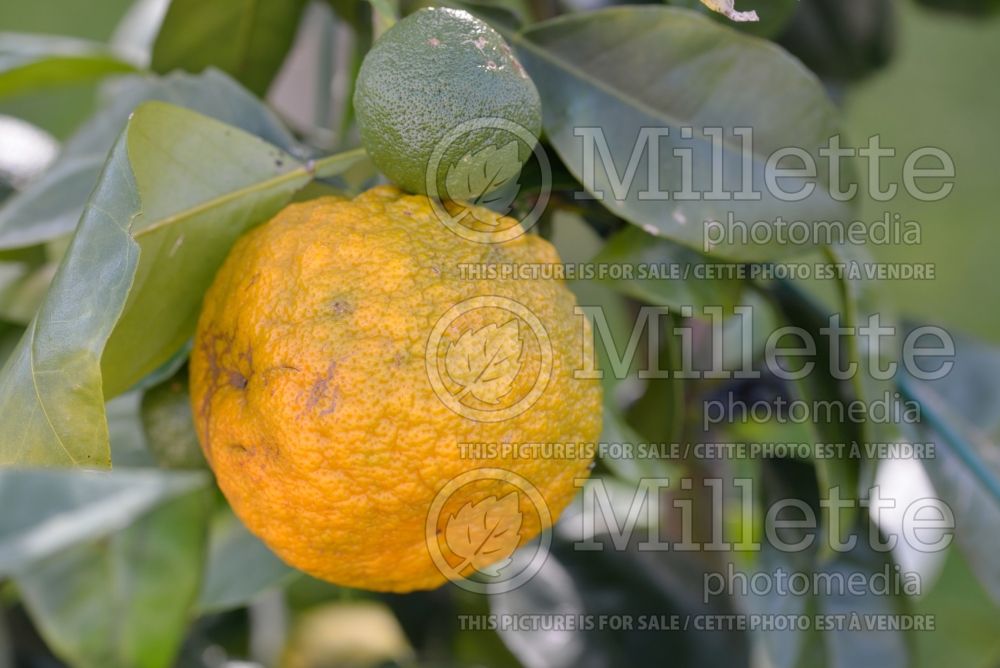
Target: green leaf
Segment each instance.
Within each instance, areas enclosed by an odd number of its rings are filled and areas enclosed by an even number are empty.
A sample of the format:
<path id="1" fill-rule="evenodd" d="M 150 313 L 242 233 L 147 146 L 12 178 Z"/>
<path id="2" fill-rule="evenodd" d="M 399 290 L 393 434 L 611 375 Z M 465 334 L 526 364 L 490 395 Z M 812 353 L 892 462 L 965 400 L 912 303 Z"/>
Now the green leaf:
<path id="1" fill-rule="evenodd" d="M 543 98 L 545 132 L 562 161 L 584 185 L 603 194 L 602 203 L 615 214 L 649 232 L 717 255 L 739 260 L 768 259 L 795 249 L 772 236 L 769 244 L 744 244 L 742 239 L 727 239 L 705 248 L 705 221 L 727 221 L 730 215 L 747 224 L 778 219 L 810 221 L 841 219 L 850 212 L 846 205 L 835 201 L 825 185 L 830 180 L 826 162 L 817 153 L 838 132 L 836 111 L 817 79 L 794 59 L 770 43 L 744 35 L 689 11 L 669 7 L 622 7 L 569 15 L 529 27 L 509 37 Z M 800 202 L 785 202 L 765 187 L 766 158 L 779 148 L 800 147 L 815 158 L 817 165 L 816 189 Z M 747 127 L 754 129 L 749 173 L 761 200 L 711 200 L 703 195 L 712 190 L 713 143 L 705 128 L 722 128 L 722 189 L 730 194 L 742 190 L 743 168 L 742 142 L 734 136 L 734 128 Z M 657 142 L 650 129 L 669 129 L 669 135 L 658 139 L 658 177 L 660 189 L 671 194 L 669 201 L 653 191 L 647 194 L 650 151 L 644 140 Z M 684 190 L 684 173 L 674 149 L 692 150 L 692 189 L 701 197 L 680 201 L 673 196 Z M 600 138 L 602 134 L 615 167 L 601 165 Z M 793 192 L 806 183 L 804 179 L 784 179 L 781 186 Z M 595 163 L 592 180 L 586 177 L 592 148 Z M 635 178 L 628 179 L 627 165 L 634 154 Z M 693 128 L 692 139 L 683 139 L 681 128 Z"/>
<path id="2" fill-rule="evenodd" d="M 638 484 L 643 479 L 662 479 L 676 472 L 669 463 L 661 459 L 650 457 L 613 457 L 614 449 L 609 447 L 607 455 L 601 458 L 601 462 L 620 480 Z M 602 428 L 600 443 L 616 445 L 629 444 L 634 447 L 641 443 L 650 442 L 638 434 L 627 422 L 620 408 L 614 403 L 614 398 L 605 396 Z"/>
<path id="3" fill-rule="evenodd" d="M 6 322 L 0 321 L 0 366 L 4 363 L 10 354 L 16 347 L 26 328 Z"/>
<path id="4" fill-rule="evenodd" d="M 0 616 L 0 668 L 15 668 L 13 643 L 6 619 Z"/>
<path id="5" fill-rule="evenodd" d="M 816 344 L 815 367 L 811 372 L 789 384 L 797 399 L 811 406 L 826 405 L 846 406 L 860 398 L 849 392 L 849 386 L 833 377 L 829 372 L 833 355 L 839 355 L 842 360 L 848 345 L 839 345 L 835 351 L 829 338 L 821 335 L 820 330 L 829 325 L 829 312 L 796 284 L 785 282 L 777 284 L 774 293 L 778 307 L 789 324 L 805 331 Z M 859 460 L 848 456 L 836 457 L 823 457 L 815 460 L 821 496 L 826 497 L 831 489 L 838 488 L 841 496 L 847 499 L 860 499 L 861 468 Z M 836 413 L 831 413 L 830 419 L 821 419 L 816 415 L 808 425 L 813 443 L 842 444 L 849 448 L 853 442 L 860 444 L 865 441 L 861 425 L 837 418 Z M 782 354 L 783 342 L 779 341 L 775 351 L 776 363 L 789 372 L 799 372 L 809 359 Z M 856 523 L 860 512 L 853 506 L 836 518 L 838 527 L 849 527 Z M 832 528 L 829 508 L 824 508 L 824 525 L 828 531 Z M 801 346 L 797 336 L 792 348 Z M 823 545 L 828 547 L 832 541 L 824 540 Z"/>
<path id="6" fill-rule="evenodd" d="M 819 589 L 818 612 L 830 616 L 844 615 L 848 618 L 856 613 L 861 629 L 833 628 L 823 634 L 828 668 L 855 668 L 862 665 L 889 668 L 906 668 L 912 665 L 908 641 L 904 631 L 867 628 L 869 621 L 893 615 L 904 615 L 910 612 L 905 598 L 890 591 L 883 595 L 867 591 L 860 594 L 852 593 L 849 587 L 843 592 L 834 587 L 832 593 Z M 857 531 L 857 546 L 849 552 L 839 554 L 820 563 L 816 569 L 820 573 L 843 579 L 862 577 L 870 583 L 875 574 L 888 571 L 890 582 L 894 576 L 893 562 L 888 554 L 874 551 L 870 546 L 867 529 Z"/>
<path id="7" fill-rule="evenodd" d="M 626 550 L 618 549 L 603 531 L 592 538 L 603 546 L 600 552 L 579 550 L 557 539 L 537 574 L 515 589 L 487 596 L 491 614 L 501 618 L 553 616 L 575 619 L 612 619 L 615 615 L 662 625 L 658 628 L 642 628 L 638 622 L 613 628 L 608 624 L 591 628 L 569 623 L 563 628 L 511 628 L 504 626 L 497 630 L 506 645 L 524 666 L 751 666 L 745 634 L 730 627 L 704 631 L 695 631 L 694 616 L 732 615 L 736 612 L 726 598 L 705 596 L 703 582 L 707 574 L 719 568 L 703 551 L 650 550 L 635 546 L 637 542 L 650 538 L 645 530 L 637 527 Z M 675 614 L 680 626 L 685 618 L 692 620 L 688 632 L 663 628 Z M 530 559 L 530 547 L 514 554 L 514 561 Z M 634 489 L 625 488 L 623 502 L 630 503 Z M 663 657 L 677 658 L 673 664 Z"/>
<path id="8" fill-rule="evenodd" d="M 141 406 L 142 427 L 148 440 L 148 448 L 161 467 L 186 469 L 207 467 L 195 430 L 188 389 L 188 375 L 185 369 L 160 384 L 152 387 L 143 394 Z"/>
<path id="9" fill-rule="evenodd" d="M 976 432 L 980 438 L 993 441 L 1000 440 L 1000 347 L 965 336 L 950 334 L 955 344 L 954 367 L 942 378 L 931 380 L 919 380 L 909 375 L 902 377 L 901 385 L 910 393 L 919 393 L 945 400 L 944 408 L 962 423 L 952 423 L 952 426 L 968 427 Z M 930 366 L 917 362 L 921 371 L 930 372 L 935 370 L 941 360 L 931 360 Z M 909 332 L 913 331 L 916 326 L 910 323 Z"/>
<path id="10" fill-rule="evenodd" d="M 869 408 L 878 405 L 886 405 L 887 419 L 877 420 L 866 417 L 857 422 L 835 421 L 811 423 L 817 443 L 841 443 L 849 447 L 856 442 L 865 453 L 865 444 L 898 442 L 902 437 L 900 426 L 891 416 L 897 404 L 892 380 L 878 378 L 873 363 L 885 369 L 888 362 L 897 363 L 897 335 L 879 336 L 877 357 L 873 360 L 868 348 L 869 340 L 859 335 L 861 329 L 876 324 L 869 318 L 878 315 L 877 325 L 898 333 L 899 327 L 873 281 L 844 272 L 833 281 L 836 302 L 831 309 L 798 285 L 788 281 L 780 282 L 774 290 L 786 318 L 793 324 L 804 328 L 817 343 L 816 367 L 812 373 L 794 383 L 800 398 L 814 405 L 818 402 L 838 402 L 845 406 L 858 402 Z M 874 485 L 875 462 L 866 458 L 844 457 L 826 457 L 815 460 L 822 489 L 838 488 L 852 498 Z M 853 247 L 826 247 L 821 257 L 829 264 L 844 268 L 854 265 L 860 267 L 871 261 L 866 254 Z M 838 355 L 840 368 L 855 364 L 855 371 L 845 383 L 833 378 L 829 372 L 834 352 Z M 847 331 L 839 341 L 839 349 L 834 351 L 829 338 L 820 332 L 821 327 L 842 327 Z M 791 369 L 795 360 L 790 360 L 783 365 Z"/>
<path id="11" fill-rule="evenodd" d="M 200 579 L 212 496 L 205 490 L 200 490 L 177 498 L 149 512 L 123 531 L 91 543 L 79 545 L 48 558 L 16 577 L 16 584 L 31 616 L 52 651 L 76 668 L 169 668 L 184 638 Z"/>
<path id="12" fill-rule="evenodd" d="M 358 150 L 306 166 L 257 138 L 189 112 L 151 102 L 145 118 L 150 123 L 136 126 L 137 113 L 128 132 L 128 150 L 142 204 L 141 214 L 132 222 L 130 232 L 141 248 L 141 259 L 124 309 L 107 344 L 101 363 L 105 393 L 110 397 L 126 389 L 167 361 L 193 334 L 203 295 L 234 241 L 247 229 L 271 217 L 314 177 L 340 172 L 365 156 Z"/>
<path id="13" fill-rule="evenodd" d="M 626 398 L 632 399 L 646 389 L 637 376 L 638 354 L 629 359 L 624 356 L 633 331 L 635 315 L 624 298 L 604 284 L 587 280 L 579 280 L 569 283 L 581 307 L 598 307 L 601 311 L 593 316 L 601 321 L 591 320 L 597 368 L 603 372 L 603 413 L 601 443 L 636 446 L 647 443 L 660 442 L 667 439 L 648 438 L 640 434 L 625 416 Z M 644 478 L 662 478 L 672 476 L 676 471 L 673 463 L 657 457 L 616 456 L 616 451 L 610 449 L 601 461 L 618 478 L 634 483 Z M 616 374 L 612 357 L 628 364 L 629 369 L 622 369 Z M 657 411 L 662 422 L 663 411 Z M 680 383 L 672 378 L 667 383 Z"/>
<path id="14" fill-rule="evenodd" d="M 278 2 L 263 0 L 172 0 L 152 49 L 152 69 L 164 73 L 177 69 L 198 72 L 209 67 L 216 67 L 231 75 L 259 96 L 264 94 L 281 66 L 294 39 L 306 0 L 285 0 Z"/>
<path id="15" fill-rule="evenodd" d="M 135 72 L 137 68 L 100 44 L 68 37 L 0 32 L 0 98 L 49 87 L 92 81 L 109 75 Z"/>
<path id="16" fill-rule="evenodd" d="M 757 641 L 758 651 L 767 658 L 762 664 L 775 668 L 792 668 L 809 665 L 800 661 L 808 643 L 815 643 L 820 634 L 817 630 L 805 631 L 788 628 L 780 628 L 776 626 L 769 629 L 761 628 L 751 633 Z M 809 607 L 812 602 L 807 595 L 789 595 L 787 591 L 779 593 L 773 589 L 759 591 L 733 592 L 739 608 L 748 614 L 774 618 L 797 617 L 809 614 Z M 746 553 L 749 562 L 747 570 L 749 575 L 763 573 L 770 578 L 779 568 L 788 573 L 801 572 L 807 567 L 810 554 L 802 552 L 789 554 L 776 549 L 772 544 L 765 542 L 759 552 Z"/>
<path id="17" fill-rule="evenodd" d="M 27 247 L 68 234 L 76 227 L 88 198 L 95 186 L 109 152 L 137 106 L 147 100 L 159 100 L 185 107 L 243 129 L 291 152 L 296 152 L 296 141 L 271 111 L 227 76 L 214 69 L 197 76 L 180 73 L 161 78 L 132 76 L 114 82 L 107 90 L 108 103 L 74 134 L 65 144 L 61 153 L 51 168 L 5 202 L 0 211 L 0 249 Z"/>
<path id="18" fill-rule="evenodd" d="M 0 507 L 6 509 L 0 515 L 0 575 L 7 576 L 22 573 L 34 563 L 62 552 L 77 544 L 106 536 L 125 527 L 158 505 L 208 486 L 211 477 L 201 472 L 166 473 L 155 470 L 125 469 L 113 472 L 85 472 L 65 470 L 26 470 L 0 469 Z"/>
<path id="19" fill-rule="evenodd" d="M 838 308 L 843 324 L 851 333 L 846 337 L 847 347 L 845 359 L 857 362 L 858 372 L 851 379 L 855 393 L 859 399 L 869 402 L 884 399 L 886 395 L 892 396 L 894 388 L 891 380 L 877 378 L 869 355 L 868 340 L 858 335 L 860 328 L 869 326 L 869 319 L 877 314 L 880 326 L 891 328 L 895 334 L 900 332 L 900 325 L 896 320 L 889 298 L 884 296 L 875 281 L 865 278 L 863 274 L 857 275 L 845 274 L 836 283 L 838 291 Z M 828 264 L 861 267 L 874 262 L 866 251 L 855 246 L 832 246 L 824 249 L 824 255 Z M 861 426 L 861 437 L 868 442 L 897 442 L 901 437 L 900 426 L 894 421 L 878 422 L 867 420 Z M 894 334 L 881 337 L 876 363 L 880 365 L 898 360 L 899 337 Z"/>
<path id="20" fill-rule="evenodd" d="M 3 424 L 0 461 L 8 465 L 69 465 L 97 467 L 110 465 L 107 428 L 103 410 L 104 399 L 98 365 L 101 353 L 117 317 L 137 263 L 138 250 L 127 234 L 129 222 L 140 206 L 122 140 L 114 149 L 106 172 L 81 223 L 79 234 L 75 237 L 53 281 L 51 289 L 15 350 L 0 371 L 0 410 L 7 415 L 20 414 L 23 419 Z"/>
<path id="21" fill-rule="evenodd" d="M 814 0 L 798 3 L 798 8 L 786 30 L 779 37 L 779 43 L 825 81 L 841 84 L 862 79 L 890 63 L 895 50 L 898 3 L 891 0 Z M 952 5 L 955 0 L 946 0 Z"/>
<path id="22" fill-rule="evenodd" d="M 399 18 L 400 13 L 399 0 L 368 0 L 374 10 L 375 32 L 375 37 L 379 36 L 394 25 Z"/>
<path id="23" fill-rule="evenodd" d="M 154 101 L 137 110 L 114 150 L 45 300 L 22 341 L 0 373 L 0 412 L 21 417 L 0 427 L 0 461 L 9 464 L 106 466 L 109 462 L 107 427 L 103 407 L 105 398 L 120 393 L 166 362 L 192 335 L 202 296 L 235 239 L 250 227 L 269 218 L 312 178 L 314 172 L 259 138 L 190 111 Z M 350 166 L 357 152 L 317 163 L 316 170 Z"/>
<path id="24" fill-rule="evenodd" d="M 664 444 L 680 443 L 684 441 L 685 429 L 686 408 L 685 395 L 687 390 L 685 379 L 678 377 L 682 355 L 680 342 L 670 332 L 682 326 L 683 318 L 676 314 L 664 320 L 665 324 L 659 333 L 658 348 L 654 351 L 648 351 L 643 357 L 655 356 L 645 363 L 647 367 L 668 371 L 670 375 L 666 378 L 652 378 L 645 380 L 644 392 L 628 408 L 626 416 L 644 438 L 641 442 Z"/>
<path id="25" fill-rule="evenodd" d="M 9 259 L 0 260 L 0 318 L 15 323 L 24 325 L 30 322 L 48 287 L 54 274 L 57 262 L 48 258 L 44 247 L 32 247 L 11 253 Z"/>
<path id="26" fill-rule="evenodd" d="M 140 467 L 154 467 L 157 463 L 149 449 L 140 414 L 141 391 L 133 390 L 115 397 L 106 403 L 105 408 L 108 423 L 111 457 L 116 469 Z"/>
<path id="27" fill-rule="evenodd" d="M 630 226 L 610 238 L 602 251 L 593 261 L 597 265 L 628 272 L 618 277 L 611 274 L 602 281 L 625 295 L 656 306 L 668 306 L 674 309 L 692 306 L 695 316 L 704 316 L 703 306 L 721 306 L 727 313 L 739 299 L 744 287 L 743 280 L 731 277 L 705 278 L 703 272 L 712 260 L 690 249 L 651 235 L 634 226 Z"/>
<path id="28" fill-rule="evenodd" d="M 997 443 L 1000 432 L 1000 350 L 968 339 L 957 339 L 956 344 L 957 358 L 953 369 L 942 379 L 924 382 L 904 375 L 899 381 L 901 393 L 907 398 L 917 400 L 921 406 L 921 423 L 912 429 L 911 440 L 935 444 L 934 458 L 923 458 L 922 463 L 937 492 L 954 514 L 956 523 L 955 540 L 964 555 L 969 567 L 996 605 L 1000 605 L 1000 563 L 996 556 L 1000 550 L 1000 447 Z"/>
<path id="29" fill-rule="evenodd" d="M 313 132 L 324 134 L 334 119 L 339 118 L 333 137 L 338 145 L 343 145 L 348 138 L 355 119 L 353 97 L 361 65 L 375 38 L 374 9 L 370 3 L 353 0 L 327 0 L 334 15 L 320 14 L 317 18 L 321 23 L 316 66 L 315 105 L 312 116 Z M 334 79 L 333 42 L 337 30 L 344 27 L 351 31 L 350 55 L 344 62 L 336 64 L 336 75 L 345 79 L 347 83 L 345 90 L 335 95 L 331 87 Z"/>
<path id="30" fill-rule="evenodd" d="M 218 513 L 211 525 L 209 556 L 204 579 L 198 601 L 198 608 L 201 613 L 217 612 L 247 605 L 261 592 L 285 582 L 296 573 L 271 552 L 261 541 L 251 534 L 227 507 Z"/>

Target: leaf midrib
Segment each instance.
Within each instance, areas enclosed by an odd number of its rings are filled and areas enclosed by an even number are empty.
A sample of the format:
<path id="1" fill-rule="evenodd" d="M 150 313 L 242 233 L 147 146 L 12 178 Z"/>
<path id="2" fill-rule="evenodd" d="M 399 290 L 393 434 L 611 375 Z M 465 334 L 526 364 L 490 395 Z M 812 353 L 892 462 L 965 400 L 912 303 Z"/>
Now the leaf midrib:
<path id="1" fill-rule="evenodd" d="M 133 238 L 138 240 L 146 235 L 177 222 L 232 202 L 254 193 L 262 193 L 286 183 L 305 176 L 313 178 L 321 171 L 324 165 L 340 161 L 345 159 L 352 154 L 360 156 L 364 154 L 364 150 L 359 148 L 332 155 L 317 161 L 312 165 L 297 163 L 298 167 L 278 175 L 226 193 L 220 196 L 215 197 L 166 217 L 162 218 L 151 224 L 146 226 L 132 234 Z M 288 160 L 294 160 L 289 156 Z"/>

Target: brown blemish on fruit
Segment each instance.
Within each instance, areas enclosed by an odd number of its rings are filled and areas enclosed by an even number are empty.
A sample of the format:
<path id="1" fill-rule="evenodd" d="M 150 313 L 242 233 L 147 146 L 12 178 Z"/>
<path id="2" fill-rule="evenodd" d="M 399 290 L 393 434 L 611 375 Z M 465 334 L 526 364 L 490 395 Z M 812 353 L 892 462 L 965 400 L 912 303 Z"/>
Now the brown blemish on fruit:
<path id="1" fill-rule="evenodd" d="M 336 374 L 336 368 L 337 364 L 335 360 L 329 364 L 325 374 L 316 381 L 311 386 L 305 407 L 305 412 L 311 412 L 315 410 L 322 404 L 325 406 L 319 411 L 319 415 L 324 415 L 335 412 L 339 397 L 339 391 L 335 387 L 331 390 L 330 385 Z"/>
<path id="2" fill-rule="evenodd" d="M 240 442 L 233 442 L 227 445 L 230 452 L 238 456 L 248 458 L 262 455 L 265 460 L 272 461 L 276 459 L 279 455 L 278 447 L 272 443 L 265 442 L 258 445 L 250 445 Z"/>
<path id="3" fill-rule="evenodd" d="M 253 354 L 250 349 L 237 355 L 239 359 L 244 360 L 249 373 L 245 374 L 237 368 L 233 368 L 220 361 L 231 356 L 235 336 L 213 333 L 205 336 L 200 342 L 208 368 L 209 380 L 205 394 L 197 412 L 204 426 L 205 439 L 204 446 L 207 455 L 211 453 L 211 436 L 210 431 L 212 402 L 217 391 L 225 385 L 241 391 L 246 388 L 252 375 Z"/>
<path id="4" fill-rule="evenodd" d="M 528 78 L 528 74 L 523 67 L 510 48 L 505 42 L 500 45 L 503 54 L 508 61 L 512 63 L 515 69 L 521 78 L 526 79 Z"/>
<path id="5" fill-rule="evenodd" d="M 248 378 L 238 371 L 231 371 L 229 373 L 229 383 L 231 387 L 241 390 L 245 389 L 248 383 Z"/>
<path id="6" fill-rule="evenodd" d="M 348 302 L 341 300 L 336 300 L 331 305 L 331 310 L 334 315 L 340 316 L 352 314 L 355 308 Z"/>

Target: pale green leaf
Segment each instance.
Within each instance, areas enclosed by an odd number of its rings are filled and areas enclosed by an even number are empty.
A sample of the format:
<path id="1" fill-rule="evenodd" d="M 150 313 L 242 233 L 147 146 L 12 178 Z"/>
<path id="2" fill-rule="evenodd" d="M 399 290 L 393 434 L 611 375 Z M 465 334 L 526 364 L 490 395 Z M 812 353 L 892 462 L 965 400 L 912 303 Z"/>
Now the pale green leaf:
<path id="1" fill-rule="evenodd" d="M 227 507 L 215 516 L 211 527 L 209 553 L 205 576 L 198 601 L 198 609 L 203 612 L 216 612 L 246 605 L 262 592 L 286 581 L 296 573 L 282 562 L 269 548 L 247 530 Z"/>
<path id="2" fill-rule="evenodd" d="M 149 512 L 122 531 L 90 543 L 77 545 L 32 566 L 15 579 L 27 610 L 50 648 L 75 668 L 170 668 L 186 634 L 192 607 L 198 591 L 212 497 L 205 489 L 179 497 Z"/>
<path id="3" fill-rule="evenodd" d="M 73 38 L 58 36 L 0 32 L 0 98 L 49 87 L 91 81 L 110 75 L 135 72 L 137 68 L 101 44 Z"/>
<path id="4" fill-rule="evenodd" d="M 6 201 L 0 209 L 0 249 L 26 247 L 68 234 L 75 228 L 111 149 L 136 107 L 145 101 L 158 100 L 188 108 L 240 128 L 290 152 L 296 149 L 296 141 L 269 109 L 227 76 L 215 70 L 210 70 L 198 76 L 178 73 L 163 78 L 132 76 L 113 82 L 106 89 L 107 103 L 67 141 L 51 168 Z"/>
<path id="5" fill-rule="evenodd" d="M 6 509 L 0 515 L 0 575 L 6 576 L 21 573 L 32 564 L 67 550 L 72 546 L 106 536 L 128 526 L 139 517 L 162 503 L 208 486 L 211 478 L 202 472 L 166 473 L 151 469 L 125 469 L 113 472 L 86 472 L 67 470 L 0 469 L 0 507 Z"/>
<path id="6" fill-rule="evenodd" d="M 0 413 L 20 416 L 0 427 L 0 460 L 7 464 L 105 466 L 110 462 L 104 400 L 124 390 L 167 361 L 191 336 L 203 293 L 234 240 L 249 227 L 269 218 L 312 178 L 312 173 L 284 152 L 257 137 L 190 111 L 160 103 L 149 103 L 137 110 L 113 152 L 42 306 L 0 374 Z"/>

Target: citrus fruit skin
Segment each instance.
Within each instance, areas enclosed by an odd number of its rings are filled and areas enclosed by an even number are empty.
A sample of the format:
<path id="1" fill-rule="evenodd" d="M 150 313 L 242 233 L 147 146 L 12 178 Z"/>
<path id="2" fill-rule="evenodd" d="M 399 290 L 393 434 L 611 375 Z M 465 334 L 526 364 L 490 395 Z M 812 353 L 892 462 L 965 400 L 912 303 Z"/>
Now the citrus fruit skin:
<path id="1" fill-rule="evenodd" d="M 437 145 L 442 144 L 440 165 L 462 168 L 476 151 L 490 145 L 499 149 L 517 140 L 517 150 L 503 158 L 516 164 L 490 164 L 491 172 L 516 173 L 534 148 L 501 127 L 483 127 L 450 140 L 450 132 L 465 122 L 497 118 L 521 125 L 536 139 L 541 129 L 541 104 L 537 89 L 500 34 L 467 12 L 444 8 L 424 8 L 406 17 L 386 32 L 366 55 L 357 79 L 354 102 L 362 142 L 377 167 L 396 184 L 412 193 L 428 194 L 428 168 Z M 443 175 L 438 174 L 433 186 L 443 198 L 468 199 L 484 194 L 494 187 L 446 193 Z M 454 191 L 454 184 L 468 179 L 454 178 L 449 181 Z"/>
<path id="2" fill-rule="evenodd" d="M 269 222 L 247 233 L 235 244 L 204 299 L 190 364 L 191 398 L 198 436 L 220 487 L 241 520 L 287 563 L 312 575 L 344 586 L 398 592 L 437 587 L 447 579 L 430 555 L 425 524 L 436 495 L 455 477 L 485 467 L 512 470 L 540 492 L 553 522 L 589 471 L 592 452 L 582 449 L 562 458 L 462 450 L 461 444 L 548 443 L 594 444 L 601 430 L 601 392 L 598 380 L 575 378 L 591 335 L 585 319 L 574 314 L 575 298 L 561 281 L 462 278 L 463 263 L 559 263 L 554 247 L 535 235 L 523 235 L 502 245 L 479 244 L 459 238 L 438 221 L 426 196 L 409 196 L 383 185 L 350 200 L 330 196 L 290 205 Z M 535 315 L 547 334 L 552 364 L 541 394 L 526 410 L 501 421 L 483 421 L 448 408 L 432 386 L 426 358 L 430 336 L 439 320 L 456 305 L 477 296 L 514 300 Z M 509 495 L 510 487 L 497 480 L 480 480 L 450 495 L 436 525 L 440 535 L 450 517 L 472 504 Z M 520 545 L 539 533 L 544 522 L 525 494 L 502 524 L 516 527 Z M 525 395 L 538 381 L 527 372 L 516 377 L 505 401 Z M 524 368 L 538 368 L 539 348 L 524 345 Z M 514 223 L 483 210 L 475 213 L 494 226 Z M 472 322 L 481 331 L 489 322 Z"/>

